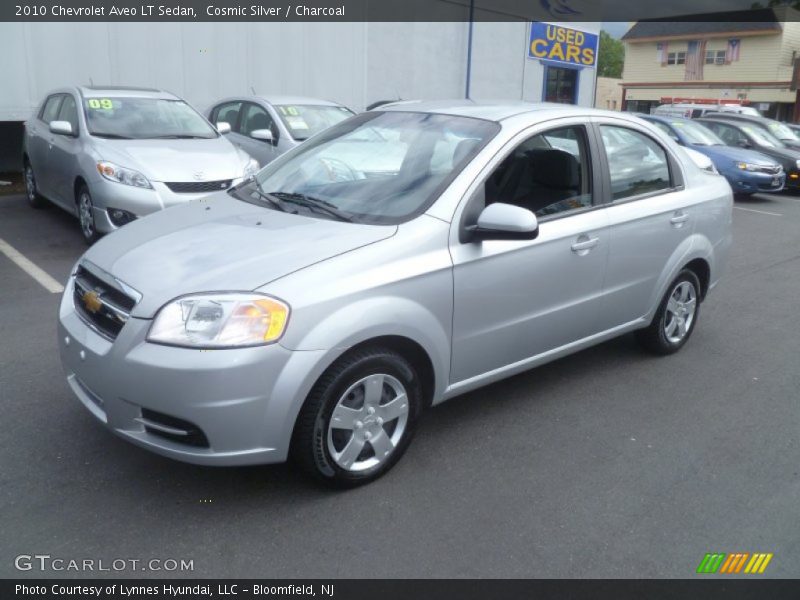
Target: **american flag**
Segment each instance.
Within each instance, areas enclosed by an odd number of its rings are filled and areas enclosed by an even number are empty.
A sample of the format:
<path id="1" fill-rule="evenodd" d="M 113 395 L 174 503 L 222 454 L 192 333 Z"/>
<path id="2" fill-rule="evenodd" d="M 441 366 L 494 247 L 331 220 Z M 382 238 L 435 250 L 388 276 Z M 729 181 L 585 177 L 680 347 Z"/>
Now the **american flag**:
<path id="1" fill-rule="evenodd" d="M 668 60 L 668 42 L 658 42 L 657 45 L 657 60 L 663 65 L 667 64 Z"/>
<path id="2" fill-rule="evenodd" d="M 726 54 L 726 62 L 731 62 L 739 60 L 740 48 L 740 39 L 729 39 Z"/>
<path id="3" fill-rule="evenodd" d="M 685 80 L 703 80 L 703 68 L 705 57 L 706 40 L 690 41 L 688 45 L 685 68 Z"/>

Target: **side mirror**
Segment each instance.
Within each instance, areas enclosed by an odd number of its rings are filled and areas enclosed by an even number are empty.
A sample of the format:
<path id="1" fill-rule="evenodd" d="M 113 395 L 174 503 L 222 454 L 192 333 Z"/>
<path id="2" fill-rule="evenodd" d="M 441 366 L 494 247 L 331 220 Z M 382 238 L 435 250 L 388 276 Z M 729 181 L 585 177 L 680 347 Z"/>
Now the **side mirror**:
<path id="1" fill-rule="evenodd" d="M 219 133 L 224 135 L 231 132 L 231 127 L 230 123 L 222 121 L 216 122 L 216 128 Z"/>
<path id="2" fill-rule="evenodd" d="M 738 141 L 738 146 L 744 148 L 751 148 L 752 144 L 747 140 L 742 139 Z"/>
<path id="3" fill-rule="evenodd" d="M 503 203 L 493 203 L 483 209 L 477 220 L 477 224 L 469 229 L 472 241 L 493 240 L 532 240 L 538 235 L 538 222 L 534 213 L 521 207 Z"/>
<path id="4" fill-rule="evenodd" d="M 271 143 L 273 141 L 273 137 L 272 133 L 270 129 L 256 129 L 251 132 L 250 135 L 251 138 Z"/>
<path id="5" fill-rule="evenodd" d="M 60 121 L 56 120 L 49 123 L 49 129 L 53 134 L 72 136 L 74 133 L 70 122 L 66 121 Z"/>

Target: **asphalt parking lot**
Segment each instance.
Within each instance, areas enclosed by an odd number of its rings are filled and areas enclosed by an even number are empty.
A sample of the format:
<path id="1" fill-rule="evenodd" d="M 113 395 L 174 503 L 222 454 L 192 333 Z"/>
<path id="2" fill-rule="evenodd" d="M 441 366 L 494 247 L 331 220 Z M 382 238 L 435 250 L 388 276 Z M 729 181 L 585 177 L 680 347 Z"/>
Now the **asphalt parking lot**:
<path id="1" fill-rule="evenodd" d="M 393 471 L 373 485 L 346 492 L 324 490 L 288 465 L 250 468 L 208 468 L 181 464 L 138 449 L 105 431 L 71 394 L 62 376 L 56 345 L 57 294 L 49 292 L 5 256 L 0 255 L 0 555 L 0 577 L 79 576 L 74 572 L 18 572 L 13 558 L 21 554 L 47 554 L 68 559 L 193 559 L 195 577 L 691 577 L 706 552 L 774 552 L 766 577 L 797 577 L 800 563 L 800 196 L 774 195 L 737 202 L 734 217 L 735 244 L 727 273 L 702 307 L 701 319 L 687 347 L 670 358 L 655 358 L 641 353 L 629 335 L 449 402 L 428 412 L 408 453 Z M 0 197 L 0 237 L 60 282 L 85 248 L 75 220 L 56 208 L 34 212 L 19 195 Z M 125 572 L 133 576 L 167 576 L 181 573 Z"/>

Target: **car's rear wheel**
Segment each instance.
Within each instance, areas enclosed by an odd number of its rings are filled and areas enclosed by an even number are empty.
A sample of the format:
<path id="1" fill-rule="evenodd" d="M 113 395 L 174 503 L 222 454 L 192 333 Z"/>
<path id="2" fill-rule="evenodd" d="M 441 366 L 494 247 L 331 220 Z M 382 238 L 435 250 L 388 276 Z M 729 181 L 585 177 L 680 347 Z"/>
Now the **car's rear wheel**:
<path id="1" fill-rule="evenodd" d="M 328 369 L 313 388 L 299 415 L 292 442 L 292 455 L 304 469 L 328 483 L 341 487 L 351 487 L 373 481 L 388 471 L 400 458 L 409 444 L 422 407 L 422 393 L 419 377 L 412 365 L 403 357 L 392 350 L 377 347 L 358 351 L 345 356 Z"/>
<path id="2" fill-rule="evenodd" d="M 94 215 L 94 208 L 91 195 L 87 186 L 83 185 L 79 188 L 77 199 L 79 220 L 82 233 L 85 240 L 88 245 L 93 244 L 100 236 L 96 229 Z"/>
<path id="3" fill-rule="evenodd" d="M 637 338 L 645 349 L 656 354 L 663 355 L 671 354 L 678 351 L 688 340 L 695 327 L 699 315 L 701 290 L 699 280 L 696 274 L 688 269 L 683 269 L 668 288 L 649 327 L 637 332 Z"/>
<path id="4" fill-rule="evenodd" d="M 30 206 L 34 208 L 39 209 L 47 207 L 48 203 L 45 198 L 40 195 L 38 189 L 34 172 L 30 163 L 26 162 L 24 168 L 24 180 L 27 200 Z"/>

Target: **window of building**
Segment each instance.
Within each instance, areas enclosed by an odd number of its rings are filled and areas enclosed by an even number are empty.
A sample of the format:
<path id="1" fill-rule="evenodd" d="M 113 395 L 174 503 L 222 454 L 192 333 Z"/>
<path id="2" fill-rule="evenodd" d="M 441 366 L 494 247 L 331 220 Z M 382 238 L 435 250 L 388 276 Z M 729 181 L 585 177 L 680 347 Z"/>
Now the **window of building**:
<path id="1" fill-rule="evenodd" d="M 686 63 L 686 51 L 682 52 L 672 52 L 668 53 L 668 57 L 667 64 L 672 65 L 682 65 Z"/>
<path id="2" fill-rule="evenodd" d="M 705 64 L 714 64 L 721 65 L 725 64 L 726 58 L 726 50 L 707 50 L 705 58 Z"/>
<path id="3" fill-rule="evenodd" d="M 547 67 L 545 77 L 545 101 L 550 102 L 573 104 L 577 104 L 578 70 L 565 68 L 553 67 Z"/>

